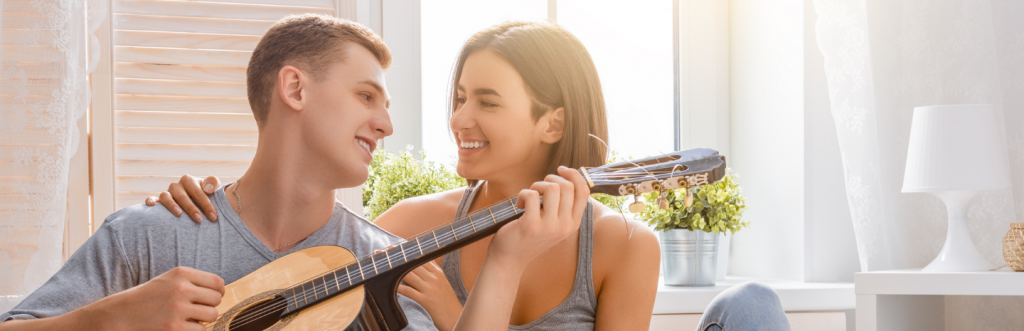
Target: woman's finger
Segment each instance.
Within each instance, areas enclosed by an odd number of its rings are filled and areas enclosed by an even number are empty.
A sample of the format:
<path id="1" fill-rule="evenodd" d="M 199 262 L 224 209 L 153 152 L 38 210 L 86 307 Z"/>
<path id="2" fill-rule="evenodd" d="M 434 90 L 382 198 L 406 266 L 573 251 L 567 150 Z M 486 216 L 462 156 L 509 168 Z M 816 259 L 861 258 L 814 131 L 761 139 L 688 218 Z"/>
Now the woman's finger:
<path id="1" fill-rule="evenodd" d="M 204 191 L 208 194 L 212 194 L 221 186 L 220 182 L 218 178 L 214 176 L 210 176 L 201 181 Z"/>
<path id="2" fill-rule="evenodd" d="M 584 178 L 577 170 L 565 167 L 559 167 L 558 172 L 564 178 L 572 182 L 574 186 L 575 202 L 572 209 L 574 220 L 578 222 L 581 219 L 590 195 L 590 188 Z"/>
<path id="3" fill-rule="evenodd" d="M 422 289 L 426 283 L 423 279 L 417 272 L 420 268 L 417 268 L 410 272 L 403 278 L 403 282 L 412 287 L 416 289 Z"/>
<path id="4" fill-rule="evenodd" d="M 414 288 L 404 284 L 400 284 L 397 290 L 398 294 L 403 295 L 423 305 L 421 293 Z"/>
<path id="5" fill-rule="evenodd" d="M 200 212 L 205 211 L 207 216 L 211 221 L 215 221 L 217 219 L 216 210 L 213 206 L 206 192 L 201 187 L 198 179 L 189 175 L 185 175 L 180 179 L 179 183 L 183 186 L 189 197 L 199 205 Z"/>
<path id="6" fill-rule="evenodd" d="M 177 217 L 181 216 L 183 212 L 182 210 L 171 196 L 169 192 L 165 191 L 160 194 L 158 201 L 173 214 Z"/>
<path id="7" fill-rule="evenodd" d="M 155 206 L 156 203 L 158 198 L 155 196 L 150 196 L 145 199 L 145 205 L 150 206 Z"/>
<path id="8" fill-rule="evenodd" d="M 169 186 L 168 191 L 172 197 L 192 219 L 194 222 L 198 223 L 202 221 L 202 217 L 199 209 L 196 207 L 188 196 L 186 191 L 180 183 L 173 183 Z"/>
<path id="9" fill-rule="evenodd" d="M 558 185 L 560 201 L 557 212 L 558 218 L 562 220 L 570 219 L 573 215 L 574 199 L 575 198 L 573 184 L 566 179 L 562 177 L 554 175 L 548 175 L 545 180 Z"/>
<path id="10" fill-rule="evenodd" d="M 550 182 L 536 182 L 530 188 L 539 192 L 543 198 L 542 204 L 540 207 L 541 216 L 545 219 L 558 218 L 558 213 L 561 193 L 558 184 Z"/>
<path id="11" fill-rule="evenodd" d="M 524 211 L 523 217 L 519 220 L 514 221 L 519 222 L 533 218 L 537 218 L 541 217 L 540 202 L 540 194 L 538 191 L 530 189 L 525 189 L 520 192 L 517 205 L 521 204 Z"/>

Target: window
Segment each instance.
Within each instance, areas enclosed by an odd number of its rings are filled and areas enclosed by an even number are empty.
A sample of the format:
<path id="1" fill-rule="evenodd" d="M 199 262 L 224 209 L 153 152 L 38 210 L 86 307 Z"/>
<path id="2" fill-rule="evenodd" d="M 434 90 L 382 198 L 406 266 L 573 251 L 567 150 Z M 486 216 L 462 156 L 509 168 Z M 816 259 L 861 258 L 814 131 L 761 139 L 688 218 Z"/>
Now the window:
<path id="1" fill-rule="evenodd" d="M 520 1 L 504 1 L 498 0 L 478 1 L 459 0 L 455 1 L 425 1 L 421 3 L 422 73 L 422 116 L 423 148 L 429 159 L 445 164 L 456 163 L 457 148 L 451 137 L 447 121 L 448 90 L 453 67 L 463 44 L 473 33 L 506 20 L 538 21 L 552 18 L 582 41 L 592 56 L 600 77 L 606 104 L 611 150 L 617 151 L 621 157 L 638 157 L 670 152 L 674 149 L 673 27 L 672 0 L 652 0 L 626 3 L 622 2 L 573 0 L 546 1 L 542 0 Z"/>

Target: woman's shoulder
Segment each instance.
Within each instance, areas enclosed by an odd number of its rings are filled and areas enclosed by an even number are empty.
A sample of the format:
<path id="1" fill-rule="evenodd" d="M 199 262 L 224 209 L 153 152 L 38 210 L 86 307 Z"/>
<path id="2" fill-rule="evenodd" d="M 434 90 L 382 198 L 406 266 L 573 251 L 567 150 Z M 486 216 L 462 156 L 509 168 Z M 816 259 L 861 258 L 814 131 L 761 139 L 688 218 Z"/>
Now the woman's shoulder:
<path id="1" fill-rule="evenodd" d="M 449 222 L 453 219 L 465 187 L 442 192 L 409 198 L 400 201 L 382 214 L 373 223 L 388 231 L 404 238 L 408 238 L 424 231 Z"/>
<path id="2" fill-rule="evenodd" d="M 595 284 L 599 289 L 606 279 L 620 279 L 626 277 L 614 277 L 614 273 L 624 270 L 621 266 L 625 263 L 637 268 L 651 268 L 656 271 L 660 260 L 660 247 L 653 231 L 644 224 L 599 203 L 594 203 L 593 265 Z"/>

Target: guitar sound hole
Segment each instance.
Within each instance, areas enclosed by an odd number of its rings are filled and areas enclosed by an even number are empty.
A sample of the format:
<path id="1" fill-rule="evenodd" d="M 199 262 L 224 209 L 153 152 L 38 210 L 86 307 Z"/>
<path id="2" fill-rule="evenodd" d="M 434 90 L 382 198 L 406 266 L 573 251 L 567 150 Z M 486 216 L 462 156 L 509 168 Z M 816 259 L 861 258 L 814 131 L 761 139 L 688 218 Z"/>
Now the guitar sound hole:
<path id="1" fill-rule="evenodd" d="M 280 315 L 284 312 L 286 305 L 285 300 L 279 296 L 275 298 L 255 304 L 241 311 L 231 322 L 228 328 L 231 331 L 260 331 L 265 330 L 271 327 L 280 320 Z"/>

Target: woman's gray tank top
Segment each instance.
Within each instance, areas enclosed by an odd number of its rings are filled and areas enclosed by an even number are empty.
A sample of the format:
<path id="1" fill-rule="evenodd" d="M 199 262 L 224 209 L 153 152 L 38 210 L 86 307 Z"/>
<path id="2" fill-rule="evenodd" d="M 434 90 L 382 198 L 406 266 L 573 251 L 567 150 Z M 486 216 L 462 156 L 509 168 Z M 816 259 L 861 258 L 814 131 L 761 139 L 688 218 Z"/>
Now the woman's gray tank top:
<path id="1" fill-rule="evenodd" d="M 555 331 L 578 330 L 593 330 L 595 325 L 597 302 L 592 273 L 593 223 L 593 203 L 588 201 L 579 229 L 579 245 L 577 266 L 573 286 L 568 296 L 560 304 L 537 319 L 523 325 L 509 325 L 509 330 L 550 330 Z M 469 297 L 462 279 L 460 265 L 460 249 L 443 256 L 441 264 L 441 268 L 463 306 Z M 465 190 L 455 215 L 455 219 L 463 217 L 469 213 L 469 208 L 480 186 L 478 184 Z"/>

